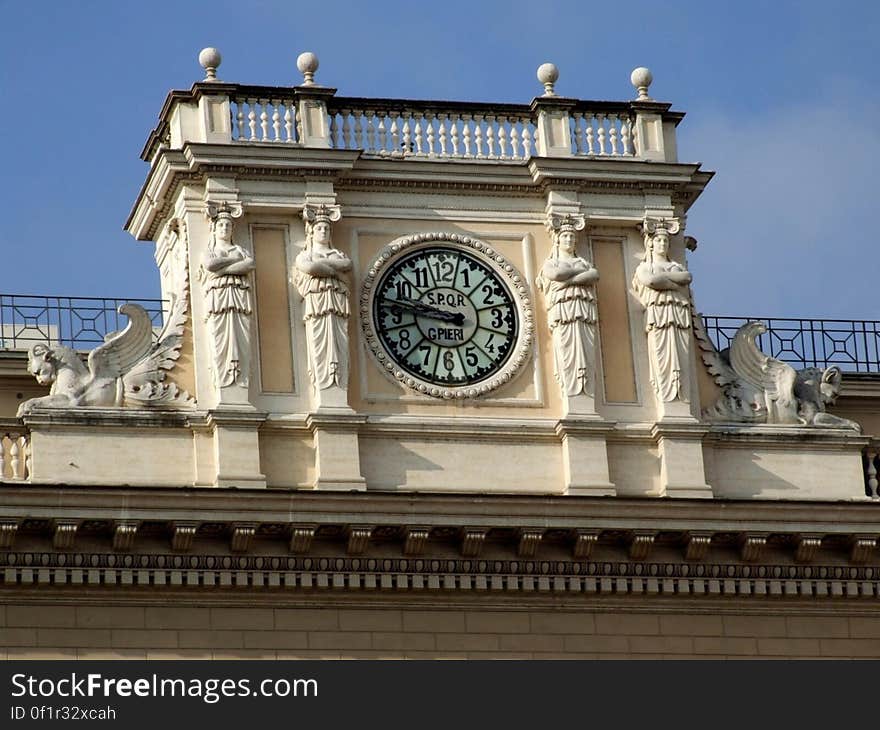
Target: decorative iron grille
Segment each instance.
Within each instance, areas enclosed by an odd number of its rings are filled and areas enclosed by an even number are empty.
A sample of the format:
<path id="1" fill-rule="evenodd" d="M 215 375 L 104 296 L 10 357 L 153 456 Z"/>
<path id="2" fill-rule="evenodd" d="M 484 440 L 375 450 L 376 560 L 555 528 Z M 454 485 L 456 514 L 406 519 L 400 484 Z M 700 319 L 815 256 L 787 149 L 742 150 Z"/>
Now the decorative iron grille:
<path id="1" fill-rule="evenodd" d="M 719 350 L 727 348 L 740 327 L 748 321 L 761 321 L 768 330 L 757 341 L 762 352 L 792 365 L 797 368 L 838 366 L 842 371 L 860 373 L 880 373 L 880 321 L 842 320 L 823 319 L 751 318 L 712 316 L 702 316 L 707 334 Z"/>
<path id="2" fill-rule="evenodd" d="M 163 325 L 163 312 L 167 305 L 163 300 L 151 299 L 127 299 L 0 294 L 0 349 L 26 349 L 38 341 L 53 345 L 63 345 L 80 350 L 92 349 L 105 341 L 105 336 L 125 328 L 128 318 L 118 312 L 118 307 L 124 303 L 131 302 L 141 305 L 150 315 L 155 331 Z"/>

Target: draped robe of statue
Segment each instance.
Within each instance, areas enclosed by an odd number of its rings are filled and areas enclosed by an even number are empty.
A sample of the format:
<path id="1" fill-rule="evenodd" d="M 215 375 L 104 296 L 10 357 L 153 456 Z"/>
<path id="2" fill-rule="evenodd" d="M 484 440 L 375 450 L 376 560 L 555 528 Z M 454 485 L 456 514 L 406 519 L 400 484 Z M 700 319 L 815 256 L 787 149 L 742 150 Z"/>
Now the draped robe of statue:
<path id="1" fill-rule="evenodd" d="M 562 259 L 572 270 L 571 276 L 564 281 L 554 280 L 546 276 L 555 259 L 549 259 L 537 281 L 544 295 L 554 352 L 555 376 L 565 394 L 571 396 L 582 394 L 593 395 L 595 374 L 595 324 L 597 320 L 597 309 L 593 284 L 575 282 L 585 273 L 594 270 L 582 257 Z"/>
<path id="2" fill-rule="evenodd" d="M 246 273 L 228 273 L 232 270 L 241 270 L 253 267 L 253 260 L 240 246 L 232 245 L 223 249 L 216 247 L 205 257 L 205 292 L 207 300 L 207 317 L 213 334 L 215 371 L 218 388 L 234 385 L 247 387 L 250 373 L 250 319 L 252 312 L 249 277 Z M 220 259 L 235 259 L 233 263 L 217 264 Z"/>
<path id="3" fill-rule="evenodd" d="M 350 315 L 349 287 L 338 273 L 350 268 L 351 261 L 344 253 L 332 248 L 323 251 L 314 247 L 297 255 L 294 277 L 294 283 L 303 299 L 310 374 L 316 390 L 323 390 L 333 386 L 347 388 L 349 374 L 348 357 L 348 319 Z"/>
<path id="4" fill-rule="evenodd" d="M 692 324 L 691 304 L 687 285 L 678 284 L 669 278 L 670 273 L 688 273 L 680 264 L 669 260 L 651 261 L 650 253 L 648 260 L 639 265 L 636 271 L 634 284 L 639 298 L 645 309 L 645 316 L 651 383 L 659 400 L 669 402 L 676 400 L 689 401 L 688 378 L 682 372 L 686 368 Z M 645 282 L 652 276 L 660 278 L 668 288 L 655 287 Z"/>

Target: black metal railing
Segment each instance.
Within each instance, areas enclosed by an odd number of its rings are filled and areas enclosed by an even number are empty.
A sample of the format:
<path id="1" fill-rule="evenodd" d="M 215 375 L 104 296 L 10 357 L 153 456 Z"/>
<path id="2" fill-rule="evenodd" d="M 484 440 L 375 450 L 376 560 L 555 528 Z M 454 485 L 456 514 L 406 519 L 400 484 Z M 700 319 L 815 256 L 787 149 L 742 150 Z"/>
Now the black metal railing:
<path id="1" fill-rule="evenodd" d="M 757 343 L 762 352 L 792 365 L 797 368 L 838 366 L 842 371 L 857 373 L 880 373 L 880 321 L 813 319 L 707 316 L 703 315 L 703 320 L 707 334 L 719 350 L 727 348 L 739 328 L 748 321 L 761 321 L 768 330 L 758 338 Z"/>
<path id="2" fill-rule="evenodd" d="M 162 300 L 148 299 L 73 297 L 0 294 L 0 349 L 26 349 L 36 342 L 44 342 L 51 345 L 63 345 L 80 350 L 92 349 L 103 342 L 106 335 L 124 329 L 129 319 L 118 312 L 118 307 L 127 302 L 139 304 L 148 312 L 155 328 L 161 327 L 163 320 L 163 310 L 168 304 Z"/>
<path id="3" fill-rule="evenodd" d="M 708 336 L 719 350 L 728 347 L 739 327 L 749 321 L 761 321 L 768 331 L 757 339 L 762 352 L 798 367 L 824 367 L 836 365 L 846 372 L 865 373 L 880 373 L 880 321 L 819 319 L 765 318 L 751 318 L 703 315 L 702 319 Z M 149 313 L 155 328 L 161 327 L 167 302 L 157 299 L 71 297 L 0 294 L 0 349 L 26 349 L 36 342 L 64 345 L 82 350 L 91 349 L 104 342 L 105 335 L 123 329 L 128 318 L 118 313 L 118 307 L 127 302 L 139 303 Z"/>

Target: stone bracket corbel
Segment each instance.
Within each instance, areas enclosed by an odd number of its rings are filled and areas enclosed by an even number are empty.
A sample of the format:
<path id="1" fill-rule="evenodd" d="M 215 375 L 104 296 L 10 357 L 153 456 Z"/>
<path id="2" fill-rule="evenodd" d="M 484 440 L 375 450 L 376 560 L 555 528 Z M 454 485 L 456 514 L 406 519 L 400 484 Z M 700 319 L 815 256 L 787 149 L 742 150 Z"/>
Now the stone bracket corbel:
<path id="1" fill-rule="evenodd" d="M 139 522 L 125 521 L 119 521 L 115 523 L 112 543 L 112 547 L 114 551 L 122 552 L 131 550 L 134 546 L 137 533 L 139 526 Z"/>
<path id="2" fill-rule="evenodd" d="M 580 560 L 586 560 L 590 558 L 598 541 L 599 531 L 587 530 L 577 530 L 575 536 L 575 541 L 573 547 L 573 558 Z"/>
<path id="3" fill-rule="evenodd" d="M 461 538 L 461 545 L 460 550 L 462 555 L 466 557 L 478 557 L 482 550 L 488 531 L 487 529 L 481 528 L 463 528 Z"/>
<path id="4" fill-rule="evenodd" d="M 656 532 L 644 532 L 638 531 L 633 533 L 630 539 L 628 554 L 630 558 L 634 560 L 644 560 L 648 558 L 653 547 L 656 537 Z"/>
<path id="5" fill-rule="evenodd" d="M 878 537 L 874 535 L 858 535 L 853 537 L 850 552 L 850 561 L 856 564 L 862 564 L 868 561 L 872 556 L 878 545 Z"/>
<path id="6" fill-rule="evenodd" d="M 13 547 L 16 534 L 18 530 L 18 525 L 17 521 L 3 520 L 5 521 L 0 522 L 0 549 L 9 549 Z"/>
<path id="7" fill-rule="evenodd" d="M 405 531 L 405 538 L 403 550 L 404 555 L 411 556 L 417 556 L 422 554 L 427 543 L 430 531 L 428 527 L 423 527 L 407 527 Z"/>
<path id="8" fill-rule="evenodd" d="M 177 552 L 186 552 L 191 549 L 198 525 L 196 522 L 185 522 L 182 521 L 173 523 L 171 545 L 172 551 Z"/>
<path id="9" fill-rule="evenodd" d="M 307 554 L 311 549 L 312 543 L 318 526 L 315 524 L 298 524 L 291 526 L 289 545 L 290 552 L 297 554 Z"/>
<path id="10" fill-rule="evenodd" d="M 517 549 L 517 557 L 526 558 L 534 557 L 543 538 L 544 529 L 540 528 L 524 528 L 519 531 L 519 539 Z"/>
<path id="11" fill-rule="evenodd" d="M 370 539 L 375 528 L 371 525 L 364 525 L 360 526 L 352 526 L 348 528 L 348 539 L 346 551 L 348 555 L 360 555 L 364 553 L 369 545 Z"/>
<path id="12" fill-rule="evenodd" d="M 55 522 L 53 538 L 53 548 L 60 550 L 68 550 L 73 548 L 79 525 L 77 521 L 68 521 L 60 520 Z"/>
<path id="13" fill-rule="evenodd" d="M 230 546 L 231 552 L 240 553 L 247 552 L 250 548 L 252 540 L 255 534 L 257 525 L 254 523 L 237 523 L 233 525 Z"/>
<path id="14" fill-rule="evenodd" d="M 685 549 L 685 559 L 689 561 L 701 561 L 707 556 L 711 543 L 712 533 L 690 532 L 687 537 L 687 541 Z"/>

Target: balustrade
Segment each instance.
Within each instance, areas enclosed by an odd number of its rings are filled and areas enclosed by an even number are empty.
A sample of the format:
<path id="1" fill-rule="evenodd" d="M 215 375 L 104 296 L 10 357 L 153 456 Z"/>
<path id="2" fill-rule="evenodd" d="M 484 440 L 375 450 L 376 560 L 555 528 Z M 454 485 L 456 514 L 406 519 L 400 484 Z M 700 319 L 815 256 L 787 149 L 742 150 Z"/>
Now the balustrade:
<path id="1" fill-rule="evenodd" d="M 334 98 L 329 109 L 331 146 L 336 149 L 363 149 L 365 154 L 381 157 L 519 161 L 529 158 L 535 147 L 536 128 L 528 107 L 516 105 L 498 105 L 494 106 L 455 104 L 441 107 L 422 102 Z"/>
<path id="2" fill-rule="evenodd" d="M 31 455 L 29 434 L 19 427 L 11 428 L 5 425 L 0 425 L 0 481 L 24 481 L 29 478 L 31 470 L 30 460 Z"/>
<path id="3" fill-rule="evenodd" d="M 603 112 L 592 111 L 588 108 L 577 108 L 570 114 L 570 123 L 573 153 L 578 156 L 596 156 L 629 157 L 635 156 L 634 119 L 628 110 Z"/>
<path id="4" fill-rule="evenodd" d="M 244 95 L 232 97 L 230 101 L 232 140 L 239 142 L 264 142 L 295 143 L 298 139 L 297 117 L 294 98 L 265 97 Z"/>

